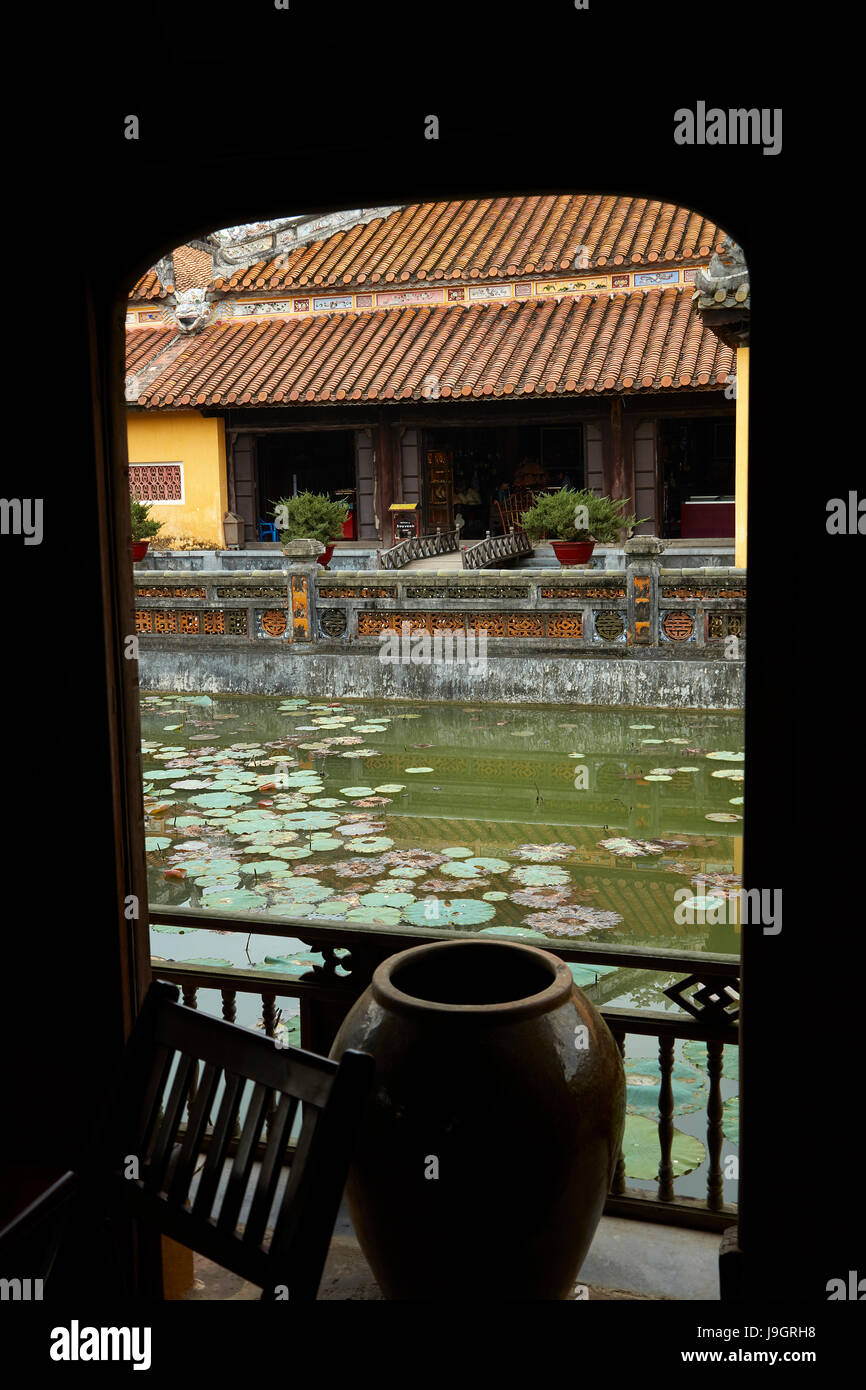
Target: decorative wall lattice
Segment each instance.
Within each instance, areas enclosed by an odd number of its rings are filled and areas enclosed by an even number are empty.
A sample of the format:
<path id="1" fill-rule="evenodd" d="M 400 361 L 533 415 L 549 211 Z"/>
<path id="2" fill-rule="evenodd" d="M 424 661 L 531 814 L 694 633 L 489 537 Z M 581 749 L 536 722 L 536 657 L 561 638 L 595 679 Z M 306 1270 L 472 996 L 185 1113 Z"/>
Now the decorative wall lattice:
<path id="1" fill-rule="evenodd" d="M 137 609 L 135 613 L 136 632 L 142 634 L 164 635 L 169 634 L 203 634 L 247 636 L 247 616 L 245 611 L 202 610 L 202 611 L 149 609 Z"/>
<path id="2" fill-rule="evenodd" d="M 336 639 L 344 636 L 347 628 L 347 612 L 342 609 L 321 609 L 318 613 L 320 626 L 325 635 Z"/>
<path id="3" fill-rule="evenodd" d="M 662 586 L 661 595 L 662 600 L 675 599 L 715 599 L 746 598 L 746 588 L 728 588 L 704 586 L 675 585 L 677 586 Z"/>
<path id="4" fill-rule="evenodd" d="M 707 639 L 718 639 L 730 636 L 744 637 L 745 633 L 745 615 L 741 612 L 733 613 L 713 613 L 707 615 Z"/>
<path id="5" fill-rule="evenodd" d="M 620 599 L 625 598 L 625 588 L 621 585 L 595 585 L 597 586 L 545 588 L 541 588 L 541 597 L 551 599 L 581 599 L 585 598 L 604 599 Z"/>
<path id="6" fill-rule="evenodd" d="M 606 641 L 614 641 L 621 638 L 625 630 L 625 622 L 623 617 L 620 613 L 610 610 L 602 610 L 595 613 L 595 627 L 596 635 Z"/>
<path id="7" fill-rule="evenodd" d="M 163 598 L 206 599 L 207 593 L 205 587 L 197 588 L 187 587 L 136 587 L 136 596 L 140 598 Z"/>
<path id="8" fill-rule="evenodd" d="M 396 598 L 397 594 L 396 588 L 390 588 L 374 586 L 334 586 L 318 586 L 318 596 L 324 599 L 382 598 Z"/>
<path id="9" fill-rule="evenodd" d="M 257 616 L 261 626 L 262 635 L 275 638 L 281 638 L 285 636 L 287 628 L 287 610 L 266 610 L 261 612 Z"/>
<path id="10" fill-rule="evenodd" d="M 183 501 L 183 489 L 182 463 L 170 463 L 166 464 L 129 464 L 130 495 L 135 499 L 144 502 Z"/>
<path id="11" fill-rule="evenodd" d="M 373 636 L 389 630 L 401 630 L 404 623 L 408 624 L 410 634 L 416 631 L 447 631 L 476 633 L 486 629 L 490 637 L 511 638 L 531 638 L 556 637 L 579 638 L 583 636 L 581 615 L 574 613 L 565 614 L 541 613 L 464 613 L 450 614 L 438 612 L 386 613 L 360 611 L 358 615 L 358 637 Z"/>
<path id="12" fill-rule="evenodd" d="M 695 630 L 695 620 L 690 614 L 679 611 L 667 612 L 662 618 L 661 623 L 662 632 L 669 640 L 676 641 L 690 640 L 694 636 Z"/>
<path id="13" fill-rule="evenodd" d="M 244 586 L 234 585 L 216 586 L 215 593 L 218 598 L 231 599 L 252 598 L 286 600 L 286 589 L 282 586 L 248 585 Z"/>

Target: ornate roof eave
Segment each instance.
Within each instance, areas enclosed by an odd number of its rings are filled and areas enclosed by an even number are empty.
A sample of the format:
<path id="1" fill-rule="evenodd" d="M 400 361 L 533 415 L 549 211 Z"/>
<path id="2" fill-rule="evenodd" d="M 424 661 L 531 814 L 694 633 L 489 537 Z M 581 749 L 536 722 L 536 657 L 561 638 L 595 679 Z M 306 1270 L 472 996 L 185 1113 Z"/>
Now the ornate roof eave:
<path id="1" fill-rule="evenodd" d="M 704 324 L 727 346 L 734 348 L 748 345 L 751 301 L 749 272 L 742 249 L 732 238 L 726 236 L 706 267 L 698 270 L 695 277 L 694 305 Z"/>

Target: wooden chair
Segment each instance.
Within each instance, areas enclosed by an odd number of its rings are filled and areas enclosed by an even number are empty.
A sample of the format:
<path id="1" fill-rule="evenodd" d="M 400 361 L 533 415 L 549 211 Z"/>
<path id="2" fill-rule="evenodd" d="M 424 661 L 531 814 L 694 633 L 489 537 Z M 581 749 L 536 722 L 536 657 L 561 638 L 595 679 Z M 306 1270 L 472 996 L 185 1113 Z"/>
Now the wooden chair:
<path id="1" fill-rule="evenodd" d="M 296 1048 L 279 1049 L 270 1038 L 179 1004 L 176 987 L 154 982 L 130 1037 L 116 1092 L 82 1177 L 87 1201 L 104 1212 L 119 1206 L 157 1224 L 159 1231 L 258 1285 L 265 1300 L 315 1301 L 347 1173 L 356 1131 L 376 1063 L 369 1054 L 347 1050 L 339 1063 Z M 272 1213 L 281 1174 L 290 1157 L 286 1149 L 300 1104 L 302 1124 L 282 1199 Z M 240 1214 L 266 1120 L 267 1136 L 245 1226 L 239 1227 Z M 231 1149 L 234 1156 L 221 1200 L 218 1190 Z M 190 1188 L 202 1152 L 207 1153 L 196 1190 Z M 240 1120 L 241 1101 L 249 1083 L 251 1089 L 245 1114 Z M 178 1132 L 185 1109 L 188 1113 L 185 1133 Z M 268 1246 L 264 1241 L 270 1224 L 274 1233 Z"/>

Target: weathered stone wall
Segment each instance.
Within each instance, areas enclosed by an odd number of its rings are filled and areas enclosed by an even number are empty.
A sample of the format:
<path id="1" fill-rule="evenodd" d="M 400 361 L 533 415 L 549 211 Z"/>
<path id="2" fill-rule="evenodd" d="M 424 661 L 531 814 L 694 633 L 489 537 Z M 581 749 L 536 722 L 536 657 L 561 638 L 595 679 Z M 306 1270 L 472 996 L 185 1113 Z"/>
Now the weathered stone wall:
<path id="1" fill-rule="evenodd" d="M 490 572 L 330 571 L 311 563 L 285 564 L 280 571 L 136 572 L 136 623 L 140 647 L 140 677 L 143 688 L 275 694 L 292 691 L 312 696 L 554 703 L 651 707 L 740 709 L 744 704 L 746 572 L 718 566 L 676 570 L 659 564 L 659 541 L 637 536 L 626 545 L 626 568 L 616 571 L 546 570 Z"/>

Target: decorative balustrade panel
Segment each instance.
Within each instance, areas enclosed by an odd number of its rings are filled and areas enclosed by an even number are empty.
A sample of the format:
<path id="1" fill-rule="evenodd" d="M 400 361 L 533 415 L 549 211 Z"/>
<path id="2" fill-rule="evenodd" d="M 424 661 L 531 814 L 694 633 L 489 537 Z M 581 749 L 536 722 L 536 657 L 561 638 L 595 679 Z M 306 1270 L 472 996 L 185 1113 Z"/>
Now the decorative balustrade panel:
<path id="1" fill-rule="evenodd" d="M 459 533 L 447 532 L 435 537 L 414 538 L 387 552 L 392 568 L 378 572 L 330 571 L 315 565 L 294 565 L 282 571 L 189 574 L 149 572 L 136 577 L 135 598 L 136 631 L 146 642 L 220 639 L 235 643 L 332 644 L 376 648 L 384 631 L 442 633 L 467 636 L 486 631 L 495 656 L 497 643 L 531 644 L 568 653 L 621 656 L 634 647 L 654 658 L 738 662 L 745 658 L 745 571 L 732 569 L 678 570 L 661 568 L 654 557 L 636 560 L 620 572 L 586 569 L 490 570 L 504 546 L 529 544 L 523 532 L 490 538 L 463 551 L 465 569 L 446 574 L 418 571 L 400 575 L 395 553 L 447 553 Z"/>
<path id="2" fill-rule="evenodd" d="M 720 1231 L 736 1220 L 736 1206 L 723 1201 L 721 1076 L 724 1045 L 738 1044 L 739 963 L 731 957 L 700 951 L 673 952 L 662 948 L 609 946 L 601 943 L 566 946 L 559 942 L 547 949 L 567 961 L 669 972 L 683 976 L 665 992 L 687 1012 L 678 1014 L 598 1005 L 625 1058 L 629 1035 L 658 1039 L 659 1081 L 657 1094 L 659 1161 L 655 1192 L 628 1187 L 621 1154 L 606 1206 L 607 1213 Z M 220 1015 L 234 1022 L 238 994 L 253 994 L 262 1000 L 261 1024 L 267 1036 L 276 1037 L 281 1015 L 277 999 L 300 1000 L 300 1032 L 295 1044 L 326 1053 L 341 1018 L 367 985 L 377 964 L 387 956 L 421 942 L 455 938 L 453 933 L 409 928 L 397 930 L 295 919 L 276 919 L 270 914 L 245 914 L 242 920 L 223 912 L 152 908 L 151 919 L 155 924 L 209 927 L 246 934 L 257 931 L 306 943 L 322 960 L 296 973 L 233 970 L 224 967 L 153 960 L 154 976 L 180 985 L 186 1002 L 196 1008 L 199 990 L 218 991 Z M 707 1044 L 706 1152 L 708 1156 L 705 1199 L 675 1196 L 673 1075 L 675 1043 L 680 1040 Z"/>
<path id="3" fill-rule="evenodd" d="M 498 536 L 488 536 L 483 540 L 471 546 L 464 547 L 462 554 L 462 564 L 464 569 L 479 569 L 488 568 L 499 562 L 505 562 L 523 555 L 532 554 L 534 548 L 526 532 L 521 528 L 512 528 L 506 534 Z"/>

